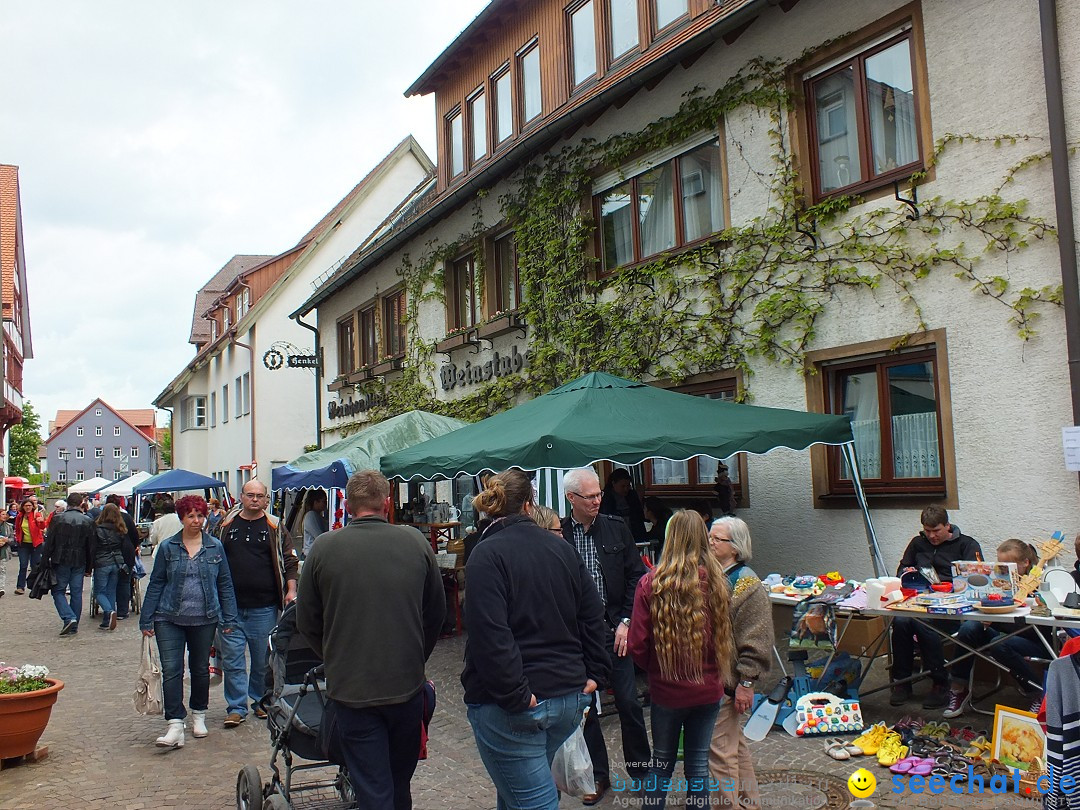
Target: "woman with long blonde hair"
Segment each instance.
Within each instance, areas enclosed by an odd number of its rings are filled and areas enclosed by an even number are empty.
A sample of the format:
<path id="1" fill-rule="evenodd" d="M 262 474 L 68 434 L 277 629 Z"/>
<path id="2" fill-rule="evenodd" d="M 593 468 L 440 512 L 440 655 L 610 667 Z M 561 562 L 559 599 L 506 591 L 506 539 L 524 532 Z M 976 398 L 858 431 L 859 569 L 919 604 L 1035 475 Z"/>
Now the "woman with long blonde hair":
<path id="1" fill-rule="evenodd" d="M 660 562 L 638 582 L 628 642 L 632 658 L 648 675 L 652 699 L 653 761 L 644 788 L 645 807 L 665 807 L 681 732 L 683 737 L 685 775 L 688 783 L 686 807 L 707 806 L 709 800 L 708 781 L 708 760 L 711 735 L 734 657 L 730 611 L 730 587 L 721 566 L 709 549 L 704 521 L 695 511 L 680 511 L 670 519 Z"/>

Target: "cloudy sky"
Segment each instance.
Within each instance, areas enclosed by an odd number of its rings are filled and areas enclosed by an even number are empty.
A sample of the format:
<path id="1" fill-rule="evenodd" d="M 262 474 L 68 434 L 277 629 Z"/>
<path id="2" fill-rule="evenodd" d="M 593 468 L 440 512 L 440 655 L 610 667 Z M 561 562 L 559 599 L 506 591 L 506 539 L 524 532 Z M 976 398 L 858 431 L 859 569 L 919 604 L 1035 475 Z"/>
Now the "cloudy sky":
<path id="1" fill-rule="evenodd" d="M 194 354 L 188 339 L 195 291 L 235 254 L 275 254 L 289 248 L 409 132 L 434 156 L 433 97 L 405 100 L 403 92 L 486 4 L 488 0 L 426 0 L 422 4 L 364 0 L 189 0 L 167 3 L 162 0 L 0 0 L 2 114 L 0 162 L 19 165 L 34 354 L 25 371 L 24 390 L 45 423 L 61 408 L 84 408 L 98 395 L 117 408 L 145 408 Z"/>

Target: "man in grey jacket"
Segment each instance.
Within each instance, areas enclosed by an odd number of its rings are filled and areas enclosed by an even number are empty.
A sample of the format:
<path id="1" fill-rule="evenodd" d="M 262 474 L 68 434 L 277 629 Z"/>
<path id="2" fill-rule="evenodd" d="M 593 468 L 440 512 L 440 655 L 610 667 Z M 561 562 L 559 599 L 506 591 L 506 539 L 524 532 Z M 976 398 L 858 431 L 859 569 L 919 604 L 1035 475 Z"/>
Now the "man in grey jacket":
<path id="1" fill-rule="evenodd" d="M 430 544 L 416 529 L 388 524 L 390 483 L 378 471 L 362 470 L 350 477 L 346 489 L 347 506 L 353 518 L 346 527 L 322 535 L 314 544 L 302 570 L 297 605 L 297 629 L 324 660 L 328 701 L 326 722 L 331 722 L 361 808 L 389 810 L 411 807 L 410 783 L 419 756 L 421 720 L 424 709 L 425 662 L 434 648 L 445 614 L 445 600 L 440 572 Z"/>
<path id="2" fill-rule="evenodd" d="M 52 519 L 47 530 L 42 553 L 42 564 L 51 564 L 58 583 L 51 591 L 54 604 L 63 625 L 60 635 L 67 636 L 77 634 L 82 606 L 83 579 L 93 573 L 93 560 L 90 553 L 93 536 L 93 522 L 81 509 L 84 497 L 81 493 L 71 493 L 67 500 L 67 509 Z M 65 593 L 70 591 L 70 599 Z"/>

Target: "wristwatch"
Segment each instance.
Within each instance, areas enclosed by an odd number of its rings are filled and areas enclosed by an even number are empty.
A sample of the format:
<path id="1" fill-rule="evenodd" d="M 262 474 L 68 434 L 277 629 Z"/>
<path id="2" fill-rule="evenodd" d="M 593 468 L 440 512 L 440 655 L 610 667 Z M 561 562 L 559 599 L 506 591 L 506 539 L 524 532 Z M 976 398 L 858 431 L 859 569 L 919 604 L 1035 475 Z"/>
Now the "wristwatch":
<path id="1" fill-rule="evenodd" d="M 626 626 L 629 627 L 632 620 L 628 617 L 621 619 L 621 624 Z"/>
<path id="2" fill-rule="evenodd" d="M 753 689 L 754 685 L 754 681 L 750 680 L 741 680 L 738 685 L 745 688 Z"/>

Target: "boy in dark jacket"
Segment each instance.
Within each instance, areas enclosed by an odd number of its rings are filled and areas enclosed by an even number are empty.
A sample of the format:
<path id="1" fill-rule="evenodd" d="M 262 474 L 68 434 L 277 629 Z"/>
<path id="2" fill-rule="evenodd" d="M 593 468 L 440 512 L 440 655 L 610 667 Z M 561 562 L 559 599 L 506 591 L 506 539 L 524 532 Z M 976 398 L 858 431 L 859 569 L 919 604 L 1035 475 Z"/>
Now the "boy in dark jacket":
<path id="1" fill-rule="evenodd" d="M 981 549 L 977 542 L 950 524 L 946 509 L 938 505 L 932 505 L 925 508 L 921 514 L 922 531 L 911 540 L 898 566 L 897 576 L 906 572 L 932 568 L 941 582 L 952 582 L 952 562 L 967 560 L 983 560 Z M 927 710 L 944 708 L 948 703 L 948 673 L 946 669 L 941 635 L 913 618 L 897 617 L 892 624 L 893 665 L 892 680 L 897 683 L 911 677 L 914 663 L 914 637 L 918 638 L 924 666 L 930 672 L 933 685 L 922 705 Z M 911 683 L 893 685 L 889 704 L 899 706 L 912 698 Z"/>

